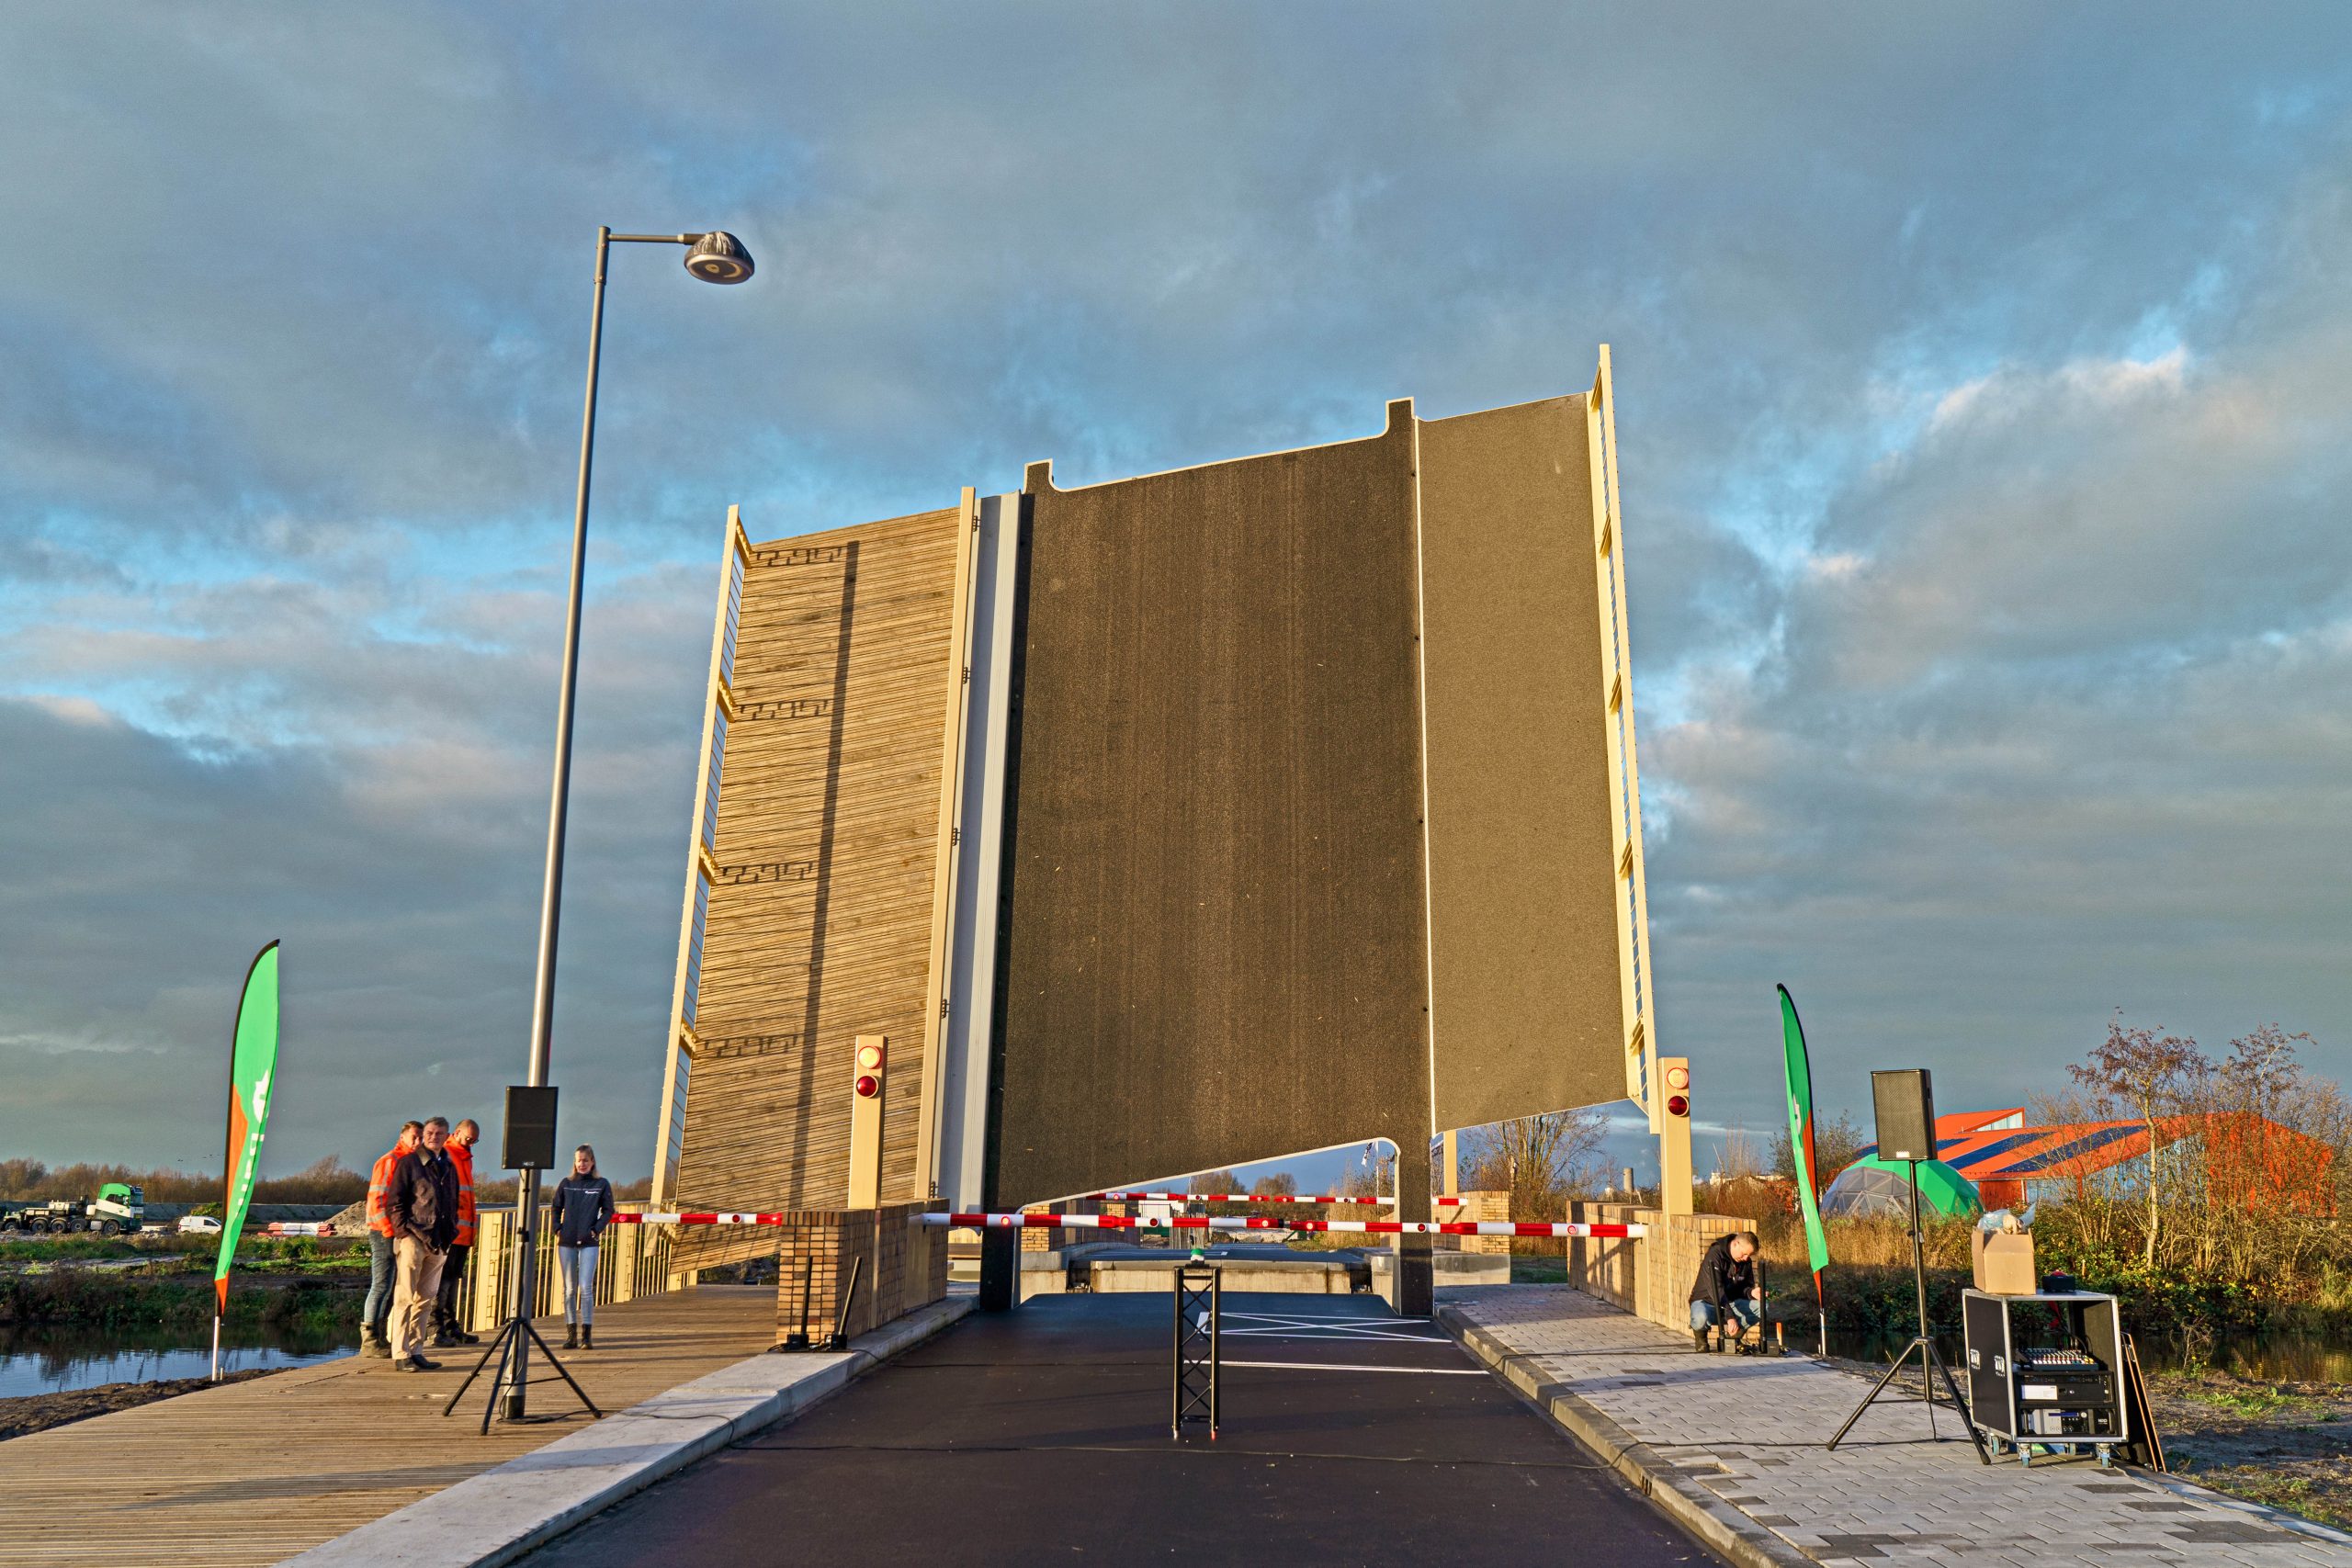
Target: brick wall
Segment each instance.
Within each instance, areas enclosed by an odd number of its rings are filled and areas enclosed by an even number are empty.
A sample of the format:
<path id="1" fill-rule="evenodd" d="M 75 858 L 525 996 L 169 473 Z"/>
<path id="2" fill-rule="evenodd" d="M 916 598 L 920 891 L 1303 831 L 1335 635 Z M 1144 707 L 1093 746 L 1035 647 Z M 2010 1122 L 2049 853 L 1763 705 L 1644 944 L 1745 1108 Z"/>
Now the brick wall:
<path id="1" fill-rule="evenodd" d="M 1510 1191 L 1504 1190 L 1464 1190 L 1457 1194 L 1464 1201 L 1457 1207 L 1449 1207 L 1434 1211 L 1439 1221 L 1487 1222 L 1511 1220 Z M 1434 1239 L 1437 1248 L 1477 1255 L 1508 1255 L 1511 1248 L 1511 1238 L 1500 1236 L 1459 1236 L 1441 1235 Z"/>
<path id="2" fill-rule="evenodd" d="M 1571 1203 L 1569 1218 L 1578 1223 L 1638 1224 L 1651 1227 L 1652 1235 L 1639 1238 L 1569 1237 L 1566 1242 L 1566 1282 L 1587 1293 L 1662 1325 L 1679 1329 L 1688 1326 L 1688 1295 L 1705 1249 L 1717 1236 L 1756 1227 L 1753 1219 L 1704 1213 L 1675 1217 L 1670 1225 L 1658 1209 L 1600 1202 Z"/>
<path id="3" fill-rule="evenodd" d="M 777 1335 L 780 1343 L 806 1330 L 809 1341 L 820 1343 L 832 1334 L 842 1311 L 842 1297 L 856 1279 L 844 1331 L 852 1338 L 944 1296 L 947 1280 L 947 1227 L 915 1224 L 910 1217 L 935 1204 L 903 1202 L 858 1211 L 796 1211 L 779 1226 Z"/>

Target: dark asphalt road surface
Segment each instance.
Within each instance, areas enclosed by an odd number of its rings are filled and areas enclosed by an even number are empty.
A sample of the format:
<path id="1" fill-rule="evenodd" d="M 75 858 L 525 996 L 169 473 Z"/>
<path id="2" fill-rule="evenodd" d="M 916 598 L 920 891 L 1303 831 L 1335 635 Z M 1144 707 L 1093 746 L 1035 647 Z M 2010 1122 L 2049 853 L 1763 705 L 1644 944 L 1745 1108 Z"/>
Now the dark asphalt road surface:
<path id="1" fill-rule="evenodd" d="M 1044 1297 L 1009 1314 L 976 1315 L 794 1422 L 752 1438 L 616 1506 L 525 1561 L 534 1568 L 656 1563 L 958 1565 L 1041 1562 L 1447 1565 L 1570 1561 L 1620 1568 L 1715 1562 L 1605 1468 L 1484 1371 L 1431 1325 L 1396 1320 L 1376 1298 L 1233 1294 L 1225 1299 L 1223 1427 L 1214 1443 L 1196 1427 L 1180 1442 L 1169 1434 L 1170 1302 L 1166 1294 Z"/>

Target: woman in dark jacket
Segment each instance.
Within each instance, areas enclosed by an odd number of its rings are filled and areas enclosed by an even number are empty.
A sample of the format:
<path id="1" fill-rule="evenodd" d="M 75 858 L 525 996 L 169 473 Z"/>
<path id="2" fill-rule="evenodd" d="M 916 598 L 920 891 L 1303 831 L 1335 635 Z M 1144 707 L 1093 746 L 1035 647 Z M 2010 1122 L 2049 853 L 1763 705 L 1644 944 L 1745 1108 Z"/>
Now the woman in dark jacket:
<path id="1" fill-rule="evenodd" d="M 610 1183 L 597 1173 L 593 1147 L 583 1144 L 576 1148 L 572 1170 L 554 1190 L 552 1207 L 567 1329 L 563 1348 L 593 1348 L 593 1308 L 601 1232 L 616 1210 Z"/>

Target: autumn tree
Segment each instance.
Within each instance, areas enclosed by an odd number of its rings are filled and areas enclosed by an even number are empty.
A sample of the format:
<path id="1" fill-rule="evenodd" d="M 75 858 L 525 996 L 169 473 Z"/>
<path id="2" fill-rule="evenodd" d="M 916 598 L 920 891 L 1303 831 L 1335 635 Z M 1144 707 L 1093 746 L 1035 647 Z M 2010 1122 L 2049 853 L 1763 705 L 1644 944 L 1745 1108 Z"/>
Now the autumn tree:
<path id="1" fill-rule="evenodd" d="M 2159 1034 L 2146 1026 L 2126 1027 L 2120 1014 L 2109 1021 L 2108 1038 L 2082 1063 L 2068 1067 L 2074 1080 L 2141 1123 L 2147 1139 L 2145 1197 L 2147 1218 L 2143 1241 L 2143 1265 L 2153 1269 L 2157 1256 L 2162 1221 L 2164 1123 L 2199 1092 L 2214 1069 L 2191 1037 Z"/>

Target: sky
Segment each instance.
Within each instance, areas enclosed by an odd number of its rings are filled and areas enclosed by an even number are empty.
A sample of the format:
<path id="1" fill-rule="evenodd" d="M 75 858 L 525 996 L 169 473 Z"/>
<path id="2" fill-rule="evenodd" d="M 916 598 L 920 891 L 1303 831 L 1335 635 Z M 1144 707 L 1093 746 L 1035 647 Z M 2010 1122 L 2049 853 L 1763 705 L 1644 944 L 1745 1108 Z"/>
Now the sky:
<path id="1" fill-rule="evenodd" d="M 0 27 L 0 154 L 13 232 L 0 267 L 0 1156 L 218 1168 L 233 993 L 262 942 L 284 939 L 286 1050 L 264 1171 L 374 1156 L 404 1114 L 494 1114 L 526 1055 L 594 231 L 732 230 L 760 263 L 742 288 L 698 286 L 667 249 L 622 247 L 612 263 L 554 1062 L 567 1125 L 621 1175 L 650 1168 L 722 526 L 735 502 L 758 539 L 942 506 L 1049 457 L 1065 486 L 1378 431 L 1392 396 L 1433 417 L 1583 389 L 1612 344 L 1659 1038 L 1692 1060 L 1702 1138 L 1779 1122 L 1777 981 L 1804 1009 L 1823 1104 L 1866 1109 L 1871 1067 L 1928 1066 L 1944 1110 L 2026 1103 L 2124 1016 L 2223 1047 L 2260 1022 L 2312 1033 L 2309 1066 L 2352 1075 L 2352 9 L 2317 6 L 1181 5 L 312 6 L 258 1 L 16 8 Z"/>

